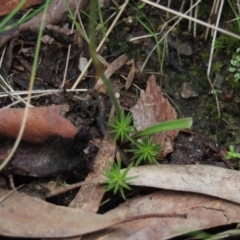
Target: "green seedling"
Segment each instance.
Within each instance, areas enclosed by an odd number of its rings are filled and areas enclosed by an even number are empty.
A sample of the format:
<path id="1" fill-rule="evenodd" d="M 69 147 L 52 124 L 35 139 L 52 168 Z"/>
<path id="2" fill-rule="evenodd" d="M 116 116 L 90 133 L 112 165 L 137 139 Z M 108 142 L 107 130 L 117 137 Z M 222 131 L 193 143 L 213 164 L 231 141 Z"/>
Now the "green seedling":
<path id="1" fill-rule="evenodd" d="M 144 137 L 143 137 L 141 142 L 135 141 L 134 142 L 136 148 L 128 150 L 128 152 L 130 152 L 134 153 L 134 158 L 133 156 L 132 161 L 134 161 L 136 166 L 137 166 L 143 161 L 148 164 L 158 164 L 158 160 L 162 159 L 161 158 L 161 150 L 163 149 L 161 145 L 159 144 L 154 143 L 153 139 L 149 139 L 151 138 L 146 136 Z"/>
<path id="2" fill-rule="evenodd" d="M 130 135 L 132 132 L 133 134 L 133 126 L 131 125 L 132 121 L 132 116 L 130 113 L 125 116 L 124 112 L 125 111 L 121 110 L 120 111 L 119 117 L 112 117 L 112 122 L 114 123 L 109 123 L 109 124 L 112 128 L 112 130 L 110 132 L 115 134 L 115 141 L 120 140 L 120 142 L 122 142 L 128 140 L 132 141 Z"/>
<path id="3" fill-rule="evenodd" d="M 229 150 L 227 153 L 226 159 L 229 160 L 239 159 L 239 171 L 240 169 L 240 153 L 235 152 L 234 147 L 233 145 L 230 145 Z"/>
<path id="4" fill-rule="evenodd" d="M 213 69 L 215 73 L 216 71 L 218 74 L 223 66 L 224 65 L 219 62 L 219 61 L 217 61 L 213 63 Z"/>
<path id="5" fill-rule="evenodd" d="M 126 188 L 127 190 L 131 190 L 130 186 L 129 185 L 129 181 L 136 177 L 128 177 L 126 176 L 129 171 L 132 167 L 132 165 L 129 165 L 125 170 L 121 171 L 121 160 L 122 159 L 118 158 L 116 163 L 114 163 L 112 164 L 110 170 L 104 170 L 106 171 L 102 174 L 108 179 L 102 183 L 106 185 L 105 191 L 108 191 L 113 190 L 114 194 L 118 193 L 119 191 L 123 199 L 126 199 L 124 190 L 125 192 Z"/>
<path id="6" fill-rule="evenodd" d="M 235 55 L 233 55 L 231 62 L 231 67 L 229 69 L 230 72 L 233 73 L 234 73 L 234 78 L 237 82 L 240 78 L 240 48 L 238 48 Z"/>
<path id="7" fill-rule="evenodd" d="M 152 164 L 157 163 L 160 158 L 160 153 L 163 148 L 160 144 L 156 144 L 151 137 L 159 133 L 164 131 L 175 130 L 190 128 L 192 124 L 192 119 L 190 118 L 180 119 L 172 121 L 160 123 L 149 127 L 143 130 L 138 132 L 134 132 L 134 126 L 130 124 L 132 124 L 132 116 L 129 112 L 126 116 L 123 110 L 120 110 L 120 114 L 119 117 L 112 117 L 112 123 L 108 124 L 113 128 L 110 132 L 115 134 L 115 139 L 122 147 L 123 145 L 126 150 L 131 142 L 136 147 L 132 149 L 127 149 L 127 152 L 130 152 L 134 154 L 133 160 L 135 163 L 135 165 L 139 165 L 141 162 L 145 162 L 147 164 Z M 136 140 L 141 139 L 141 142 Z"/>

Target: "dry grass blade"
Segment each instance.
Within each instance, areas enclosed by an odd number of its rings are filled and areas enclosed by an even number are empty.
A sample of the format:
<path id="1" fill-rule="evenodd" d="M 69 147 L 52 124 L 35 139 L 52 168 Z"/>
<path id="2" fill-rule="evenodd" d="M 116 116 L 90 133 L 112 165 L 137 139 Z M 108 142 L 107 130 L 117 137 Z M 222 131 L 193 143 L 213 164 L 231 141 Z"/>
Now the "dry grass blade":
<path id="1" fill-rule="evenodd" d="M 221 28 L 216 27 L 207 23 L 202 21 L 195 18 L 189 17 L 189 16 L 173 10 L 165 7 L 161 5 L 159 5 L 148 0 L 140 0 L 145 3 L 146 3 L 155 7 L 169 12 L 173 14 L 189 20 L 190 20 L 199 24 L 210 28 L 218 31 L 224 34 L 231 36 L 235 38 L 240 39 L 240 36 L 231 32 L 225 30 Z"/>

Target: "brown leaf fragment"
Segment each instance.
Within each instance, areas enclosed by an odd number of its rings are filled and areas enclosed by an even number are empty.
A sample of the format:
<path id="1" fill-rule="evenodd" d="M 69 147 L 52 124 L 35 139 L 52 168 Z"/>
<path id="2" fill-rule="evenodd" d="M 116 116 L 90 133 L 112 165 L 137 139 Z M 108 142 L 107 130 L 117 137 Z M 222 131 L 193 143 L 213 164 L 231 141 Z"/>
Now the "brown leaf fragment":
<path id="1" fill-rule="evenodd" d="M 125 89 L 128 90 L 132 83 L 134 78 L 135 72 L 136 70 L 134 60 L 131 67 L 131 68 L 127 77 L 127 80 L 125 85 Z"/>
<path id="2" fill-rule="evenodd" d="M 65 4 L 65 1 L 53 0 L 49 6 L 47 12 L 45 20 L 45 25 L 51 24 L 52 25 L 57 25 L 58 23 L 63 21 L 63 16 L 67 17 L 68 16 L 68 12 L 67 8 Z M 20 31 L 27 31 L 38 32 L 42 17 L 43 13 L 39 13 L 39 14 L 27 22 L 20 25 Z M 77 0 L 67 0 L 66 3 L 69 7 L 72 12 L 74 13 L 77 7 L 82 8 L 86 5 L 87 1 L 81 0 L 75 1 Z"/>
<path id="3" fill-rule="evenodd" d="M 154 213 L 163 214 L 175 212 L 187 215 L 187 218 L 161 218 L 141 219 L 137 221 L 129 222 L 112 227 L 105 230 L 87 235 L 84 239 L 86 240 L 101 239 L 108 240 L 112 239 L 116 240 L 127 239 L 170 239 L 194 231 L 202 230 L 224 225 L 228 225 L 234 223 L 239 222 L 240 218 L 240 206 L 236 204 L 216 198 L 198 194 L 165 190 L 131 200 L 104 214 L 117 217 L 126 217 L 133 216 L 137 214 L 148 214 L 154 212 Z M 136 238 L 140 232 L 149 237 L 142 238 Z"/>
<path id="4" fill-rule="evenodd" d="M 177 118 L 176 112 L 167 99 L 164 98 L 162 93 L 158 85 L 156 85 L 156 80 L 154 75 L 151 75 L 148 80 L 147 85 L 146 91 L 142 91 L 140 98 L 135 106 L 130 109 L 133 115 L 134 123 L 136 125 L 136 129 L 139 131 L 156 124 L 162 122 L 173 120 Z M 162 133 L 157 134 L 155 140 L 156 143 L 160 143 L 164 148 L 162 155 L 165 156 L 169 153 L 173 151 L 174 145 L 173 141 L 179 132 L 175 130 L 173 131 L 169 131 Z"/>
<path id="5" fill-rule="evenodd" d="M 240 192 L 235 189 L 239 189 L 240 173 L 239 171 L 237 171 L 209 165 L 203 165 L 199 164 L 193 165 L 176 165 L 162 164 L 160 165 L 149 165 L 134 167 L 129 170 L 127 177 L 139 176 L 136 178 L 132 179 L 130 184 L 136 186 L 141 186 L 158 188 L 163 189 L 169 189 L 178 191 L 182 191 L 199 193 L 216 197 L 220 198 L 240 204 Z"/>
<path id="6" fill-rule="evenodd" d="M 78 208 L 85 211 L 92 212 L 97 212 L 99 208 L 100 204 L 105 192 L 105 187 L 101 185 L 84 185 L 86 186 L 82 186 L 78 193 L 69 206 L 73 208 Z M 101 176 L 103 171 L 108 167 L 109 167 L 109 163 L 111 163 L 114 161 L 116 146 L 114 142 L 113 136 L 107 133 L 106 133 L 94 162 L 93 171 L 89 173 L 86 179 L 85 178 L 85 182 L 90 182 L 96 180 L 100 176 Z"/>
<path id="7" fill-rule="evenodd" d="M 28 21 L 22 24 L 18 27 L 13 28 L 0 34 L 0 48 L 1 48 L 9 41 L 13 38 L 19 36 L 20 32 L 30 31 L 34 32 L 38 32 L 41 22 L 43 13 L 40 13 Z M 65 3 L 65 1 L 53 0 L 49 6 L 48 9 L 45 20 L 45 25 L 57 25 L 58 23 L 63 21 L 63 18 L 68 16 L 68 12 Z M 88 1 L 81 0 L 75 1 L 77 0 L 66 0 L 66 5 L 67 3 L 70 9 L 73 13 L 74 13 L 78 5 L 79 9 L 79 10 L 84 8 L 88 2 Z M 4 1 L 7 2 L 9 1 Z"/>
<path id="8" fill-rule="evenodd" d="M 0 204 L 0 236 L 5 236 L 14 237 L 18 239 L 21 238 L 58 238 L 57 239 L 76 236 L 103 229 L 115 223 L 120 222 L 114 217 L 91 213 L 75 209 L 54 205 L 33 197 L 28 196 L 17 192 L 14 192 L 3 201 Z M 0 200 L 10 192 L 9 191 L 0 189 Z"/>
<path id="9" fill-rule="evenodd" d="M 52 105 L 54 106 L 49 106 L 30 108 L 28 115 L 24 132 L 22 138 L 24 141 L 39 143 L 43 142 L 51 136 L 57 135 L 61 136 L 65 138 L 73 138 L 77 134 L 78 130 L 70 121 L 62 117 L 69 109 L 69 105 Z M 11 138 L 17 138 L 22 123 L 22 119 L 24 114 L 24 109 L 13 109 L 7 108 L 0 111 L 0 135 L 5 136 Z"/>
<path id="10" fill-rule="evenodd" d="M 10 0 L 6 1 L 1 1 L 0 8 L 0 16 L 6 15 L 13 11 L 21 1 L 17 0 Z M 27 0 L 26 2 L 21 9 L 25 9 L 34 5 L 39 4 L 41 4 L 45 1 L 41 0 Z"/>
<path id="11" fill-rule="evenodd" d="M 123 54 L 113 61 L 107 68 L 104 73 L 105 77 L 108 78 L 109 78 L 118 70 L 125 64 L 128 59 L 128 58 L 127 54 Z M 104 83 L 101 78 L 99 78 L 94 87 L 96 91 L 103 93 L 107 91 L 105 91 Z M 104 88 L 104 89 L 100 89 L 103 88 Z"/>

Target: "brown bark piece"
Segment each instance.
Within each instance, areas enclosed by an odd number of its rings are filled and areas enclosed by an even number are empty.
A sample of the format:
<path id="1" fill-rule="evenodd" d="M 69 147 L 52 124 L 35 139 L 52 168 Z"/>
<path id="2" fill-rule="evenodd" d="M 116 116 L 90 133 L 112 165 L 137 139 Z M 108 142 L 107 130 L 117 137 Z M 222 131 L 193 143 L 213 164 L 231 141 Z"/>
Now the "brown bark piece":
<path id="1" fill-rule="evenodd" d="M 20 0 L 9 0 L 7 1 L 1 1 L 0 8 L 0 16 L 3 16 L 8 14 L 12 12 L 17 6 L 18 4 L 19 6 Z M 21 9 L 25 9 L 34 5 L 39 4 L 41 4 L 45 1 L 43 0 L 27 0 L 26 2 Z"/>
<path id="2" fill-rule="evenodd" d="M 176 112 L 167 99 L 164 98 L 162 93 L 158 85 L 156 85 L 156 80 L 154 75 L 151 75 L 148 80 L 147 87 L 146 91 L 142 91 L 141 96 L 136 105 L 130 109 L 133 115 L 134 123 L 138 131 L 142 130 L 155 124 L 167 121 L 173 120 L 177 118 Z M 161 155 L 165 156 L 169 153 L 173 151 L 174 146 L 173 142 L 179 131 L 173 130 L 174 131 L 169 131 L 162 133 L 156 134 L 155 142 L 160 144 L 165 147 Z"/>
<path id="3" fill-rule="evenodd" d="M 105 192 L 105 190 L 104 186 L 100 185 L 86 185 L 82 187 L 81 188 L 78 193 L 74 200 L 71 202 L 70 207 L 74 208 L 78 208 L 85 211 L 95 213 L 93 212 L 97 212 L 101 202 L 103 196 Z M 102 174 L 103 170 L 109 167 L 109 163 L 111 163 L 114 161 L 116 146 L 114 142 L 113 136 L 107 133 L 104 138 L 102 142 L 101 146 L 95 160 L 94 165 L 94 171 L 90 172 L 88 176 L 85 180 L 85 182 L 90 182 L 95 180 L 99 178 Z"/>
<path id="4" fill-rule="evenodd" d="M 29 111 L 25 128 L 22 139 L 29 142 L 39 143 L 43 142 L 51 136 L 55 135 L 59 135 L 66 138 L 73 138 L 77 134 L 78 130 L 70 121 L 62 117 L 69 109 L 69 105 L 52 105 L 54 106 L 49 106 L 30 108 Z M 0 111 L 0 135 L 2 135 L 11 138 L 17 138 L 22 123 L 22 119 L 24 114 L 24 109 L 13 109 L 7 108 Z"/>
<path id="5" fill-rule="evenodd" d="M 22 24 L 18 27 L 13 28 L 0 34 L 0 48 L 1 48 L 9 41 L 13 38 L 19 36 L 20 32 L 29 31 L 38 32 L 41 22 L 43 13 L 40 13 L 28 21 Z M 63 18 L 67 18 L 68 14 L 67 9 L 65 5 L 65 1 L 53 0 L 49 6 L 45 20 L 45 26 L 48 25 L 56 25 L 62 22 Z M 79 9 L 83 9 L 89 1 L 77 0 L 79 1 L 73 0 L 66 0 L 66 2 L 73 13 L 74 13 L 79 3 Z"/>
<path id="6" fill-rule="evenodd" d="M 108 240 L 112 239 L 117 240 L 128 239 L 170 239 L 195 231 L 199 231 L 210 228 L 234 223 L 239 221 L 240 217 L 240 206 L 237 204 L 204 195 L 182 192 L 168 191 L 164 190 L 146 196 L 137 198 L 129 201 L 108 212 L 104 215 L 127 218 L 131 216 L 149 214 L 154 213 L 163 214 L 176 212 L 180 214 L 186 214 L 188 218 L 159 218 L 141 219 L 114 226 L 103 231 L 101 231 L 87 235 L 84 239 L 86 240 L 101 239 Z M 141 235 L 137 237 L 137 233 L 139 233 L 148 234 L 146 238 L 141 238 Z"/>
<path id="7" fill-rule="evenodd" d="M 52 25 L 56 25 L 61 22 L 63 21 L 63 17 L 67 17 L 68 13 L 67 9 L 65 5 L 65 1 L 53 0 L 51 4 L 49 5 L 46 16 L 45 21 L 45 25 L 51 24 Z M 38 32 L 39 30 L 39 26 L 40 26 L 43 13 L 39 13 L 39 14 L 27 22 L 20 25 L 20 31 L 27 31 Z M 66 2 L 73 13 L 74 13 L 78 4 L 79 4 L 79 9 L 83 8 L 83 6 L 85 6 L 88 1 L 78 0 L 79 1 L 73 0 L 67 0 Z"/>

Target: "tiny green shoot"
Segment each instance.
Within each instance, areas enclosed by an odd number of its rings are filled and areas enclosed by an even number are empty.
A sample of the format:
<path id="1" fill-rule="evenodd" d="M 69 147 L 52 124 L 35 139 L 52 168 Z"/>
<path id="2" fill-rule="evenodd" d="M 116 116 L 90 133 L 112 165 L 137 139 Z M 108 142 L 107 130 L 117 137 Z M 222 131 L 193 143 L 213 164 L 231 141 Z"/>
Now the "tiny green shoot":
<path id="1" fill-rule="evenodd" d="M 240 153 L 235 152 L 234 147 L 235 146 L 231 145 L 229 147 L 229 151 L 227 153 L 226 159 L 228 160 L 239 159 L 239 171 L 240 169 Z"/>
<path id="2" fill-rule="evenodd" d="M 112 190 L 113 190 L 114 194 L 118 193 L 119 191 L 123 199 L 127 199 L 126 198 L 124 190 L 131 190 L 130 186 L 129 185 L 129 181 L 136 177 L 126 177 L 127 174 L 132 167 L 132 164 L 129 165 L 125 170 L 121 171 L 121 159 L 119 158 L 117 158 L 117 162 L 112 164 L 110 169 L 104 171 L 103 175 L 108 179 L 102 183 L 106 185 L 105 192 Z"/>
<path id="3" fill-rule="evenodd" d="M 161 150 L 164 148 L 159 144 L 154 143 L 153 138 L 151 138 L 146 136 L 144 137 L 143 137 L 141 142 L 135 141 L 134 142 L 134 143 L 137 148 L 131 149 L 127 151 L 130 152 L 134 153 L 134 158 L 133 156 L 132 161 L 134 161 L 136 166 L 137 166 L 143 161 L 148 164 L 158 164 L 158 160 L 162 159 L 161 158 Z"/>
<path id="4" fill-rule="evenodd" d="M 240 78 L 240 49 L 239 47 L 236 51 L 236 54 L 234 54 L 231 60 L 231 67 L 229 68 L 229 72 L 234 73 L 234 77 L 235 81 L 238 81 Z"/>
<path id="5" fill-rule="evenodd" d="M 133 126 L 131 125 L 132 121 L 132 115 L 129 113 L 125 116 L 124 112 L 121 108 L 120 112 L 119 117 L 112 117 L 112 123 L 108 123 L 108 125 L 112 127 L 112 129 L 110 132 L 115 134 L 115 141 L 120 140 L 120 142 L 122 142 L 126 140 L 130 140 L 131 141 L 130 135 L 133 131 Z"/>

